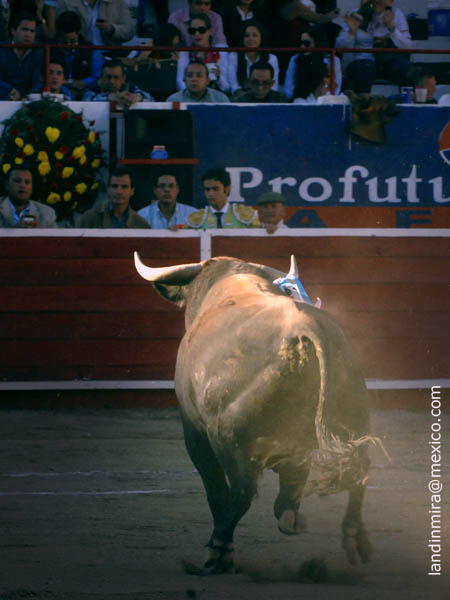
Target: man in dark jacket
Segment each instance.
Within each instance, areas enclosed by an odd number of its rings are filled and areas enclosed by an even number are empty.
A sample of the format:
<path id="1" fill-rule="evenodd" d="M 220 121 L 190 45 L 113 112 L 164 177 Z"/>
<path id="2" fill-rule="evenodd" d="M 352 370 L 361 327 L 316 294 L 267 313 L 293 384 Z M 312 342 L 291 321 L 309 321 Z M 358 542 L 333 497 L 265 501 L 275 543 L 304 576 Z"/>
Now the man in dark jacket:
<path id="1" fill-rule="evenodd" d="M 58 52 L 62 52 L 67 66 L 67 80 L 66 84 L 78 99 L 82 90 L 92 87 L 101 75 L 101 72 L 104 61 L 103 55 L 101 51 L 88 48 L 81 48 L 78 46 L 90 45 L 89 41 L 81 36 L 81 19 L 78 13 L 71 11 L 65 11 L 58 16 L 56 20 L 56 24 L 57 42 L 65 44 L 70 44 L 74 46 L 73 48 L 58 49 Z"/>
<path id="2" fill-rule="evenodd" d="M 31 93 L 38 93 L 41 88 L 41 68 L 43 60 L 43 53 L 41 49 L 31 48 L 0 48 L 0 100 L 19 100 Z M 11 18 L 11 44 L 33 44 L 35 39 L 36 25 L 36 17 L 30 13 L 18 12 Z"/>
<path id="3" fill-rule="evenodd" d="M 274 80 L 274 71 L 272 65 L 267 62 L 259 61 L 252 65 L 250 69 L 249 86 L 249 91 L 232 100 L 235 102 L 258 103 L 285 103 L 289 102 L 287 96 L 283 93 L 273 90 Z"/>
<path id="4" fill-rule="evenodd" d="M 124 167 L 120 166 L 111 172 L 109 180 L 107 201 L 87 211 L 81 218 L 77 226 L 80 228 L 151 228 L 145 219 L 138 215 L 129 205 L 132 197 L 135 191 L 132 173 Z"/>

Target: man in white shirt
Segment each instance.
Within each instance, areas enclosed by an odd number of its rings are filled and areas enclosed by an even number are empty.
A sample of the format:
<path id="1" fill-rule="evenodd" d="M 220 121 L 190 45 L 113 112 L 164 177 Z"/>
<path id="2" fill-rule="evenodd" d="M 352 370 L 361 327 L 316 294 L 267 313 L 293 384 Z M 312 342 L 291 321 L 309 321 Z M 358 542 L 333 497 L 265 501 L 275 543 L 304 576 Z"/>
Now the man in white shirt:
<path id="1" fill-rule="evenodd" d="M 149 205 L 138 211 L 138 214 L 146 220 L 151 225 L 152 229 L 169 229 L 175 231 L 186 224 L 188 216 L 196 210 L 194 207 L 178 202 L 178 198 L 180 190 L 176 176 L 173 172 L 162 172 L 155 177 L 153 191 L 157 201 Z"/>

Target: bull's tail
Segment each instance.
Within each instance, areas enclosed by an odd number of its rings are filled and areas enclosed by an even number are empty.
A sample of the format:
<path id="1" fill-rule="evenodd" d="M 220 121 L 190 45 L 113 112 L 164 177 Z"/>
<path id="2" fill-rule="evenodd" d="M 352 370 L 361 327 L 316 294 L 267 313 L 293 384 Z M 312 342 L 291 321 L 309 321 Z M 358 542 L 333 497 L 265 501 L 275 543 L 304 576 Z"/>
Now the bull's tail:
<path id="1" fill-rule="evenodd" d="M 380 439 L 367 434 L 359 435 L 351 431 L 345 423 L 339 422 L 339 394 L 343 391 L 339 389 L 338 373 L 330 371 L 330 365 L 325 365 L 323 346 L 312 339 L 320 367 L 320 389 L 315 421 L 315 426 L 318 448 L 312 453 L 312 476 L 308 482 L 304 495 L 318 494 L 327 495 L 345 490 L 357 485 L 363 485 L 367 482 L 369 461 L 368 452 L 368 445 L 380 445 L 384 451 Z M 356 391 L 350 390 L 355 401 L 364 405 L 366 392 L 364 381 L 360 380 L 355 382 Z M 360 410 L 356 405 L 355 410 Z"/>

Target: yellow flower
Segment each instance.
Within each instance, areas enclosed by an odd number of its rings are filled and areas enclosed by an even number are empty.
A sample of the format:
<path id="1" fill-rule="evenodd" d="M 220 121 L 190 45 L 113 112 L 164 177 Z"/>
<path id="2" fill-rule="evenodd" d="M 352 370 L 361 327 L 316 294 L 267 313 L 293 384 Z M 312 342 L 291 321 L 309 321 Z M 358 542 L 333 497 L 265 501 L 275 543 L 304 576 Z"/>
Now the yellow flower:
<path id="1" fill-rule="evenodd" d="M 16 145 L 21 148 L 24 146 L 24 140 L 20 137 L 16 137 L 15 140 Z"/>
<path id="2" fill-rule="evenodd" d="M 86 149 L 84 145 L 82 145 L 80 146 L 75 147 L 72 153 L 72 155 L 74 158 L 78 158 L 85 154 Z"/>
<path id="3" fill-rule="evenodd" d="M 54 143 L 60 136 L 60 130 L 57 128 L 53 128 L 55 127 L 48 126 L 45 131 L 45 134 L 48 140 L 52 143 Z"/>
<path id="4" fill-rule="evenodd" d="M 64 201 L 70 201 L 72 197 L 72 193 L 70 191 L 66 191 L 63 196 Z"/>
<path id="5" fill-rule="evenodd" d="M 95 132 L 91 130 L 88 136 L 88 139 L 91 144 L 95 142 L 96 138 L 96 136 Z"/>
<path id="6" fill-rule="evenodd" d="M 40 151 L 37 156 L 37 159 L 42 162 L 47 162 L 49 161 L 47 153 L 44 151 Z"/>
<path id="7" fill-rule="evenodd" d="M 4 163 L 2 166 L 3 173 L 5 174 L 9 173 L 8 172 L 11 168 L 11 164 L 7 163 Z"/>
<path id="8" fill-rule="evenodd" d="M 98 159 L 94 159 L 91 164 L 91 165 L 93 168 L 97 168 L 101 165 L 101 161 Z"/>
<path id="9" fill-rule="evenodd" d="M 80 165 L 84 165 L 85 164 L 87 160 L 85 154 L 84 154 L 80 157 L 79 161 Z"/>
<path id="10" fill-rule="evenodd" d="M 61 152 L 57 151 L 54 154 L 55 158 L 58 160 L 59 160 L 63 159 L 64 155 Z"/>
<path id="11" fill-rule="evenodd" d="M 26 144 L 23 149 L 23 152 L 28 156 L 32 155 L 35 151 L 32 145 L 30 144 Z"/>
<path id="12" fill-rule="evenodd" d="M 89 189 L 93 190 L 97 189 L 99 187 L 99 183 L 98 182 L 94 182 L 91 186 L 91 188 Z"/>
<path id="13" fill-rule="evenodd" d="M 75 186 L 75 191 L 76 189 L 77 193 L 81 195 L 85 193 L 87 189 L 87 188 L 86 184 L 82 182 L 83 183 L 80 183 Z"/>
<path id="14" fill-rule="evenodd" d="M 15 160 L 15 164 L 22 164 L 23 162 L 23 158 L 19 157 L 16 157 Z"/>
<path id="15" fill-rule="evenodd" d="M 50 172 L 51 170 L 51 166 L 49 162 L 48 161 L 44 161 L 39 164 L 38 169 L 40 175 L 44 176 Z"/>
<path id="16" fill-rule="evenodd" d="M 62 176 L 63 178 L 67 178 L 71 176 L 72 175 L 74 171 L 73 167 L 64 167 L 63 171 L 62 172 Z"/>
<path id="17" fill-rule="evenodd" d="M 55 204 L 61 200 L 60 194 L 53 192 L 49 194 L 47 198 L 47 203 L 50 204 Z"/>

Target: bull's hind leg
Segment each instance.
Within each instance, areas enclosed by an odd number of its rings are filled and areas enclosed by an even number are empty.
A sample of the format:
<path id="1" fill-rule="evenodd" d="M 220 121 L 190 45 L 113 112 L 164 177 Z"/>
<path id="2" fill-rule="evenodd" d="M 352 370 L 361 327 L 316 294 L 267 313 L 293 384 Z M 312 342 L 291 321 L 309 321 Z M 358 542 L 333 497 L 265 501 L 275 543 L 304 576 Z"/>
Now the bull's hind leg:
<path id="1" fill-rule="evenodd" d="M 289 535 L 297 533 L 300 529 L 305 527 L 304 519 L 299 515 L 298 511 L 304 487 L 307 480 L 310 468 L 310 460 L 300 466 L 288 463 L 284 463 L 278 466 L 276 470 L 279 474 L 280 490 L 274 505 L 274 514 L 278 521 L 278 527 L 281 532 Z"/>
<path id="2" fill-rule="evenodd" d="M 355 485 L 349 489 L 349 500 L 347 508 L 342 524 L 342 544 L 348 559 L 351 564 L 356 564 L 358 556 L 363 563 L 367 563 L 370 559 L 372 548 L 369 538 L 362 519 L 362 507 L 366 486 L 366 482 Z M 367 454 L 367 448 L 365 447 L 360 449 L 361 455 L 361 459 L 368 469 L 369 461 Z"/>
<path id="3" fill-rule="evenodd" d="M 233 548 L 232 541 L 234 528 L 231 524 L 230 516 L 235 500 L 226 479 L 224 470 L 217 459 L 207 437 L 199 432 L 187 419 L 183 417 L 185 444 L 191 459 L 201 476 L 205 489 L 209 506 L 213 517 L 214 527 L 212 535 L 207 545 L 210 555 L 204 566 L 202 573 L 207 574 L 221 573 L 233 570 Z"/>

